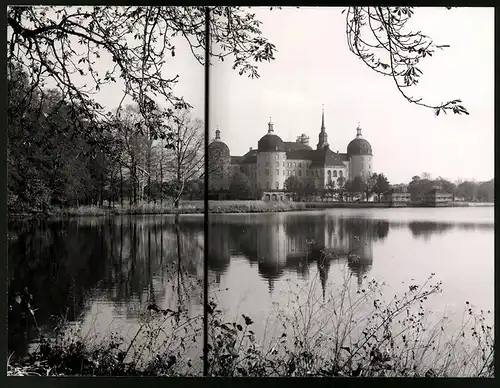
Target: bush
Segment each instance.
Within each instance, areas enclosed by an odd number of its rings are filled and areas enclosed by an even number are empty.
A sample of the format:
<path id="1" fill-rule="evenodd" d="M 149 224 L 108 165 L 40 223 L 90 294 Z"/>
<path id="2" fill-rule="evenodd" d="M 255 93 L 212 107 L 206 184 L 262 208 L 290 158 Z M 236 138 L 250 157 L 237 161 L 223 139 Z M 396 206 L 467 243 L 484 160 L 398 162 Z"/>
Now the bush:
<path id="1" fill-rule="evenodd" d="M 494 377 L 493 361 L 494 351 L 493 328 L 485 323 L 486 315 L 482 310 L 479 314 L 467 303 L 466 318 L 455 335 L 449 335 L 450 327 L 445 318 L 433 322 L 431 312 L 424 307 L 427 299 L 442 291 L 440 283 L 431 284 L 433 275 L 422 285 L 410 285 L 408 291 L 386 301 L 383 296 L 384 285 L 375 280 L 365 281 L 365 286 L 353 294 L 351 275 L 347 274 L 343 282 L 335 287 L 326 299 L 317 296 L 318 278 L 312 280 L 309 289 L 290 290 L 288 304 L 274 313 L 276 321 L 281 323 L 278 334 L 267 344 L 259 343 L 252 329 L 252 319 L 242 314 L 242 319 L 232 322 L 225 321 L 223 311 L 219 309 L 215 297 L 210 301 L 209 316 L 209 376 L 253 376 L 257 377 L 314 376 L 381 376 L 394 377 L 427 376 L 460 376 Z"/>

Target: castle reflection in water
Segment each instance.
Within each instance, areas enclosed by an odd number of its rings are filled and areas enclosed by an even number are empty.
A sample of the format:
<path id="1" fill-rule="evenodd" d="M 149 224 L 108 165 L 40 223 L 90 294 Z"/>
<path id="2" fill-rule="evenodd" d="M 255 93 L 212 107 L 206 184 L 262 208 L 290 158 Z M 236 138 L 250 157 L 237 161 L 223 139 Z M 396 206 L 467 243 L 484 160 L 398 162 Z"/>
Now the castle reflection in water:
<path id="1" fill-rule="evenodd" d="M 287 215 L 277 213 L 265 217 L 249 215 L 226 217 L 212 217 L 209 226 L 208 265 L 217 283 L 228 269 L 232 256 L 243 256 L 252 264 L 256 264 L 259 276 L 268 282 L 270 292 L 272 292 L 275 281 L 288 272 L 295 272 L 304 279 L 308 278 L 311 266 L 316 265 L 323 287 L 326 283 L 330 266 L 334 262 L 346 262 L 349 269 L 358 279 L 359 285 L 363 277 L 371 268 L 373 260 L 373 244 L 376 240 L 385 239 L 389 230 L 389 222 L 384 220 L 374 220 L 359 218 L 334 218 L 325 214 L 287 217 Z"/>

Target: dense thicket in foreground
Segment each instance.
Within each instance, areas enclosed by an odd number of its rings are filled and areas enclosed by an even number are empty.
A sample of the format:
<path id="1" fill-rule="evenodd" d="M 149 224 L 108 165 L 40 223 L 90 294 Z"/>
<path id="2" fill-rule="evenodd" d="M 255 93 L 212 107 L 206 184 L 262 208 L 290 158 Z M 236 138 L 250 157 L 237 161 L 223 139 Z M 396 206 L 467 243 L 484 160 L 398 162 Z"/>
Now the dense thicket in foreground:
<path id="1" fill-rule="evenodd" d="M 320 279 L 316 275 L 305 290 L 291 283 L 288 302 L 271 312 L 274 325 L 266 332 L 275 334 L 263 342 L 254 331 L 252 318 L 242 313 L 241 319 L 231 320 L 217 303 L 217 294 L 223 290 L 213 289 L 208 307 L 208 362 L 210 376 L 223 376 L 286 377 L 313 376 L 458 377 L 463 376 L 494 377 L 494 334 L 491 311 L 477 311 L 467 300 L 461 322 L 458 326 L 425 307 L 428 299 L 441 292 L 441 282 L 432 283 L 432 275 L 422 285 L 410 284 L 406 293 L 385 298 L 384 284 L 366 278 L 356 291 L 348 271 L 340 284 L 332 284 L 327 295 L 318 294 Z M 76 332 L 58 336 L 54 340 L 42 339 L 39 348 L 25 360 L 8 364 L 8 375 L 152 375 L 187 376 L 200 373 L 201 356 L 192 359 L 192 348 L 201 349 L 200 317 L 190 317 L 182 310 L 162 310 L 155 306 L 148 306 L 148 311 L 143 314 L 136 335 L 127 342 L 118 334 L 98 340 L 87 333 Z M 321 260 L 328 260 L 328 253 Z"/>

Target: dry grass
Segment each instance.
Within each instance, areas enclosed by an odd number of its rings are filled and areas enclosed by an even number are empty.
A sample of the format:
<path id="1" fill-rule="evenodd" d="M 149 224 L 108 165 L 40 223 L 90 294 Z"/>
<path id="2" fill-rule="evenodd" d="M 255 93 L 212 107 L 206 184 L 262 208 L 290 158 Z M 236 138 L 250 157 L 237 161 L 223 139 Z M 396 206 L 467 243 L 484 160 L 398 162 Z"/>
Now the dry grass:
<path id="1" fill-rule="evenodd" d="M 425 308 L 428 299 L 441 292 L 441 283 L 432 283 L 432 275 L 423 285 L 411 285 L 406 293 L 389 298 L 384 298 L 384 285 L 374 280 L 365 280 L 363 287 L 357 291 L 353 288 L 352 275 L 347 271 L 342 283 L 329 285 L 330 292 L 324 299 L 318 291 L 319 279 L 313 278 L 305 290 L 294 284 L 287 293 L 289 302 L 270 313 L 278 323 L 273 338 L 265 343 L 258 340 L 252 329 L 251 317 L 244 316 L 235 322 L 228 322 L 223 311 L 218 308 L 216 298 L 210 302 L 210 376 L 298 377 L 303 376 L 333 376 L 436 377 L 493 377 L 494 339 L 491 314 L 475 311 L 467 301 L 463 322 L 458 330 L 452 328 L 447 318 L 437 319 L 432 312 Z M 266 328 L 266 335 L 273 333 L 272 329 Z"/>

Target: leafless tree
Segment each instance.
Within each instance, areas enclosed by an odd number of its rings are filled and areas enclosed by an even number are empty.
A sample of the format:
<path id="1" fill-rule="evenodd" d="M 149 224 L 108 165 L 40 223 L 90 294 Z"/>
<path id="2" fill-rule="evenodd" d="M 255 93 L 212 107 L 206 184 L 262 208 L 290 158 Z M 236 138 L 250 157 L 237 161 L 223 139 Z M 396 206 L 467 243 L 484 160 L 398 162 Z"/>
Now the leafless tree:
<path id="1" fill-rule="evenodd" d="M 185 190 L 186 182 L 192 179 L 198 178 L 202 175 L 204 164 L 204 125 L 203 121 L 197 118 L 193 118 L 189 110 L 184 110 L 179 114 L 175 124 L 172 127 L 173 140 L 171 144 L 171 149 L 168 151 L 169 155 L 166 162 L 166 172 L 174 176 L 176 187 L 174 191 L 174 205 L 178 208 L 180 199 Z"/>

